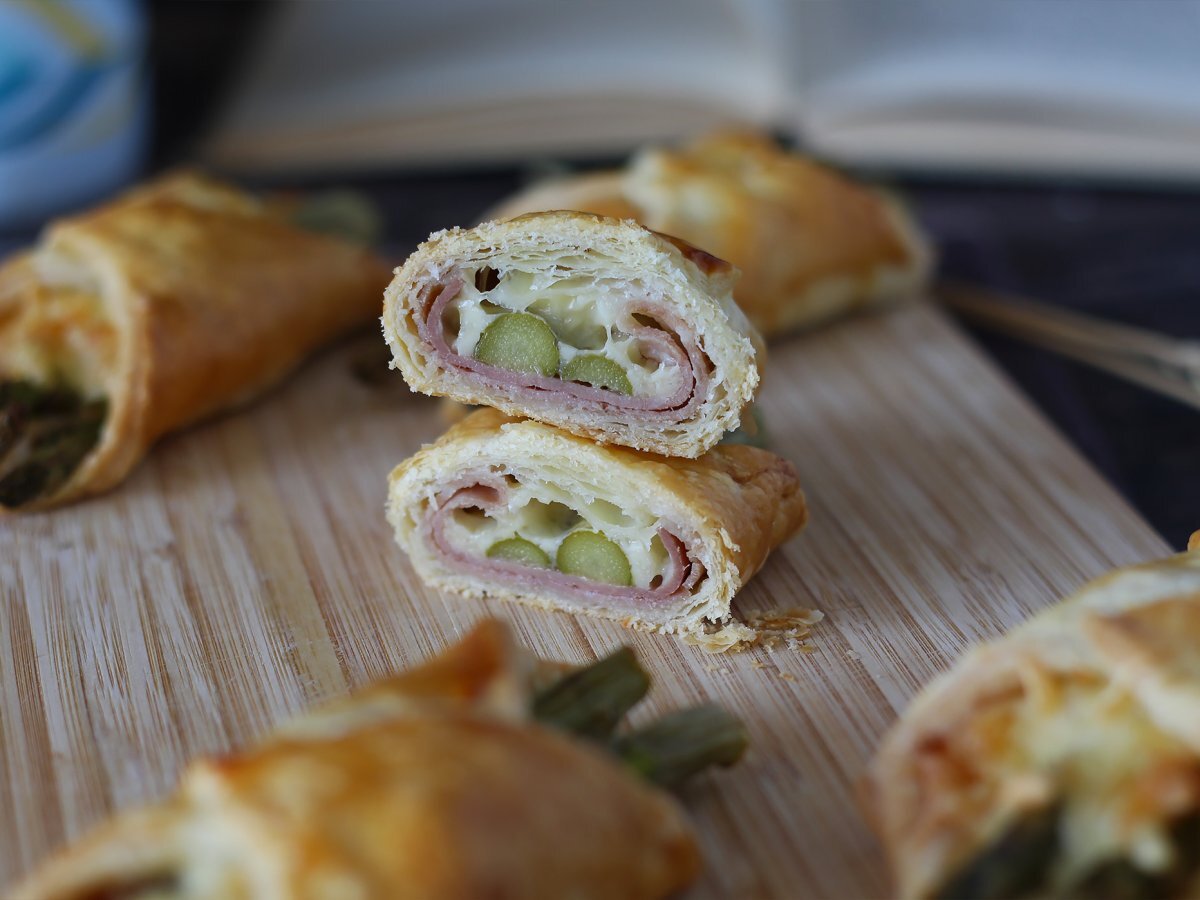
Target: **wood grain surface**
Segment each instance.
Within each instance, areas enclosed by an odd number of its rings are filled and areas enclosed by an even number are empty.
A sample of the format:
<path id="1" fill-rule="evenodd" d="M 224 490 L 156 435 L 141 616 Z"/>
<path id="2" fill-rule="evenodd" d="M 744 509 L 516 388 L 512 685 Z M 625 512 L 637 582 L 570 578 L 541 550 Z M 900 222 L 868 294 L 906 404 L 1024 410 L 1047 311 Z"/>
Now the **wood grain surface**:
<path id="1" fill-rule="evenodd" d="M 349 377 L 349 359 L 377 336 L 335 348 L 256 406 L 167 440 L 119 491 L 71 509 L 0 521 L 0 885 L 109 812 L 167 793 L 187 759 L 244 743 L 290 713 L 435 652 L 483 615 L 502 615 L 542 655 L 580 662 L 631 641 L 656 680 L 643 715 L 710 698 L 745 717 L 754 743 L 743 765 L 697 783 L 686 798 L 702 835 L 709 866 L 694 897 L 886 897 L 889 888 L 880 854 L 855 805 L 855 782 L 881 733 L 916 690 L 971 642 L 997 633 L 1109 567 L 1164 554 L 1166 546 L 935 308 L 919 304 L 841 324 L 773 347 L 762 401 L 772 447 L 798 464 L 812 507 L 811 526 L 776 555 L 740 597 L 744 612 L 799 605 L 824 611 L 806 652 L 782 650 L 713 656 L 668 637 L 627 632 L 616 625 L 503 605 L 442 598 L 419 585 L 384 522 L 385 478 L 391 467 L 441 431 L 436 402 L 396 387 L 372 390 Z"/>

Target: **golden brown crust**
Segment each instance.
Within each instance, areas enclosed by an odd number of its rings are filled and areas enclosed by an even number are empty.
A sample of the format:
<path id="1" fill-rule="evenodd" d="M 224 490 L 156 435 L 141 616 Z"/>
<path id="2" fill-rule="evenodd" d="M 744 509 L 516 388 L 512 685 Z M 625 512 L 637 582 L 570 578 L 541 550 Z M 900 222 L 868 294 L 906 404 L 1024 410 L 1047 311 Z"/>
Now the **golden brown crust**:
<path id="1" fill-rule="evenodd" d="M 1200 550 L 1200 529 L 1191 535 L 1188 544 L 1188 550 L 1193 551 Z"/>
<path id="2" fill-rule="evenodd" d="M 1200 812 L 1200 671 L 1194 649 L 1200 641 L 1200 556 L 1188 553 L 1162 562 L 1120 570 L 1092 583 L 1000 639 L 974 649 L 922 692 L 886 737 L 870 769 L 863 797 L 887 850 L 900 897 L 940 897 L 1021 822 L 1049 816 L 1049 831 L 1040 838 L 1048 853 L 1041 872 L 1026 889 L 1031 894 L 1079 891 L 1108 862 L 1132 859 L 1159 887 L 1189 875 L 1173 869 L 1180 861 L 1172 831 L 1178 821 Z M 1028 847 L 1007 852 L 1029 855 Z"/>
<path id="3" fill-rule="evenodd" d="M 392 472 L 388 515 L 399 541 L 422 576 L 436 586 L 471 596 L 486 594 L 549 608 L 566 608 L 561 599 L 508 590 L 501 585 L 481 582 L 445 564 L 428 545 L 423 525 L 434 497 L 469 470 L 494 462 L 524 465 L 536 473 L 542 465 L 554 465 L 561 471 L 585 473 L 591 484 L 610 491 L 630 505 L 648 504 L 695 536 L 695 548 L 707 574 L 687 603 L 638 612 L 592 606 L 571 611 L 618 619 L 630 625 L 682 633 L 714 649 L 725 649 L 752 636 L 730 619 L 730 606 L 735 593 L 758 572 L 773 549 L 799 531 L 807 521 L 807 508 L 793 464 L 765 450 L 741 445 L 720 445 L 697 459 L 665 457 L 626 448 L 600 445 L 539 423 L 509 417 L 493 409 L 476 411 Z"/>
<path id="4" fill-rule="evenodd" d="M 756 328 L 767 337 L 814 324 L 842 312 L 917 291 L 927 282 L 932 253 L 914 223 L 893 199 L 807 158 L 783 151 L 767 136 L 750 132 L 717 132 L 675 150 L 650 148 L 637 155 L 621 173 L 589 174 L 538 185 L 507 200 L 488 215 L 499 219 L 535 210 L 569 208 L 612 215 L 631 215 L 650 228 L 680 237 L 730 262 L 743 272 L 735 290 L 736 299 Z"/>
<path id="5" fill-rule="evenodd" d="M 72 369 L 83 345 L 90 351 L 104 342 L 101 362 L 78 376 L 76 387 L 88 395 L 108 395 L 110 416 L 98 447 L 56 495 L 34 506 L 53 505 L 105 490 L 120 482 L 159 436 L 246 401 L 278 381 L 316 347 L 377 314 L 388 275 L 383 263 L 361 247 L 300 230 L 272 216 L 251 196 L 195 174 L 183 173 L 152 183 L 99 208 L 52 224 L 34 251 L 11 259 L 0 271 L 0 374 L 46 380 Z M 77 304 L 65 312 L 47 298 L 65 293 L 90 297 L 91 305 Z M 60 340 L 46 340 L 51 332 L 68 336 Z"/>
<path id="6" fill-rule="evenodd" d="M 242 820 L 248 838 L 260 829 L 285 846 L 304 850 L 285 874 L 284 896 L 308 897 L 312 884 L 360 884 L 368 897 L 460 898 L 518 895 L 533 897 L 662 897 L 691 880 L 699 864 L 693 843 L 673 804 L 637 782 L 597 750 L 543 728 L 469 716 L 446 716 L 366 728 L 338 740 L 299 743 L 281 742 L 259 753 L 201 765 L 191 771 L 183 789 L 198 807 L 219 804 L 230 821 Z M 336 784 L 328 783 L 327 771 L 341 776 Z"/>
<path id="7" fill-rule="evenodd" d="M 504 628 L 486 622 L 445 656 L 322 711 L 302 718 L 252 750 L 190 767 L 175 798 L 162 806 L 124 815 L 43 867 L 14 891 L 14 900 L 85 900 L 160 879 L 182 900 L 249 900 L 269 896 L 308 900 L 507 897 L 658 898 L 677 892 L 695 878 L 701 861 L 688 825 L 673 799 L 628 774 L 599 749 L 528 722 L 530 682 Z M 521 709 L 493 703 L 493 681 L 522 684 Z"/>

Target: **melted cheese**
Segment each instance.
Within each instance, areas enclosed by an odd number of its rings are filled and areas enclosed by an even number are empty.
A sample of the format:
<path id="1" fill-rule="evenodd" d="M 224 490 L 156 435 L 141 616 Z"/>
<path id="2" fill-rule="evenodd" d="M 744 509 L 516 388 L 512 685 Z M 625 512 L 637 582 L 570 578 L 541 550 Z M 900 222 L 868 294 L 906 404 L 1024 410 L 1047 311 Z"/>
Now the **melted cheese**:
<path id="1" fill-rule="evenodd" d="M 111 392 L 119 345 L 117 331 L 104 304 L 99 286 L 87 271 L 55 253 L 44 251 L 32 257 L 18 288 L 22 296 L 29 291 L 33 293 L 0 328 L 0 357 L 3 375 L 27 378 L 40 383 L 67 385 L 89 399 L 106 395 Z"/>
<path id="2" fill-rule="evenodd" d="M 999 780 L 1001 820 L 1009 818 L 1003 808 L 1017 805 L 1031 775 L 1044 780 L 1051 795 L 1061 800 L 1060 851 L 1050 878 L 1057 889 L 1069 888 L 1099 863 L 1125 857 L 1147 872 L 1161 872 L 1172 864 L 1176 855 L 1169 833 L 1173 813 L 1162 809 L 1161 775 L 1193 755 L 1181 742 L 1158 729 L 1130 693 L 1103 680 L 1078 674 L 1070 677 L 1040 673 L 1027 681 L 1027 692 L 1012 707 L 1006 704 L 973 721 L 962 746 L 975 751 Z"/>
<path id="3" fill-rule="evenodd" d="M 657 534 L 661 520 L 645 511 L 624 510 L 591 486 L 584 485 L 571 492 L 549 481 L 524 480 L 509 485 L 507 506 L 490 516 L 475 511 L 455 510 L 447 524 L 447 536 L 456 546 L 481 559 L 496 542 L 517 536 L 534 543 L 553 561 L 561 542 L 570 531 L 581 526 L 601 533 L 620 547 L 629 561 L 635 587 L 652 588 L 665 573 L 670 558 Z"/>
<path id="4" fill-rule="evenodd" d="M 457 332 L 449 342 L 454 352 L 462 356 L 472 356 L 481 334 L 492 321 L 508 312 L 526 311 L 537 315 L 547 322 L 559 340 L 560 364 L 564 366 L 581 354 L 599 354 L 620 365 L 625 372 L 637 397 L 667 397 L 674 393 L 683 374 L 674 362 L 649 360 L 640 353 L 637 340 L 619 329 L 629 299 L 648 297 L 650 293 L 645 286 L 628 280 L 574 276 L 569 273 L 535 276 L 519 271 L 502 273 L 498 284 L 487 292 L 481 292 L 474 286 L 473 273 L 469 273 L 461 291 L 448 306 L 449 320 L 457 323 Z"/>

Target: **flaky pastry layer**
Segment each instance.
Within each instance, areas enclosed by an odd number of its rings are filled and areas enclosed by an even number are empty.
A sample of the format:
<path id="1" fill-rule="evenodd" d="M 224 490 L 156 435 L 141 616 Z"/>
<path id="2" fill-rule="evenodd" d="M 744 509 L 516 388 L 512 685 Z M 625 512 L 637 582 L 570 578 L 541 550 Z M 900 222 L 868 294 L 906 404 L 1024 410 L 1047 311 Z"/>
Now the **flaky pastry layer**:
<path id="1" fill-rule="evenodd" d="M 401 266 L 386 293 L 382 327 L 397 366 L 413 390 L 537 419 L 589 438 L 664 454 L 695 458 L 737 427 L 758 386 L 763 353 L 760 340 L 729 294 L 736 274 L 727 264 L 682 242 L 649 231 L 633 223 L 581 213 L 554 212 L 436 233 Z M 479 361 L 479 322 L 454 307 L 469 296 L 472 308 L 485 303 L 489 316 L 534 308 L 555 327 L 564 366 L 583 348 L 625 365 L 632 389 L 623 393 L 559 377 L 567 372 L 517 373 Z M 575 295 L 599 310 L 608 335 L 601 347 L 574 347 L 565 304 Z M 496 289 L 477 279 L 484 275 L 500 280 Z M 473 328 L 464 344 L 459 331 Z M 525 286 L 511 291 L 513 281 Z"/>
<path id="2" fill-rule="evenodd" d="M 392 472 L 387 512 L 399 543 L 422 578 L 435 587 L 470 597 L 493 596 L 551 609 L 618 620 L 632 626 L 677 633 L 717 651 L 751 638 L 752 632 L 732 618 L 731 605 L 736 592 L 762 567 L 771 551 L 805 525 L 807 511 L 794 466 L 773 454 L 753 447 L 721 445 L 696 460 L 663 457 L 623 448 L 600 445 L 534 421 L 512 419 L 494 410 L 478 410 Z M 541 569 L 527 568 L 523 572 L 476 557 L 478 564 L 446 547 L 436 531 L 440 510 L 462 488 L 489 482 L 502 488 L 507 478 L 522 483 L 550 483 L 581 512 L 602 503 L 603 512 L 586 523 L 621 542 L 622 529 L 605 530 L 604 517 L 639 526 L 646 524 L 680 540 L 683 571 L 667 569 L 661 590 L 612 589 L 608 586 L 554 581 Z"/>
<path id="3" fill-rule="evenodd" d="M 503 219 L 547 209 L 573 209 L 635 219 L 653 230 L 678 236 L 736 265 L 743 274 L 734 291 L 737 301 L 755 327 L 767 338 L 817 324 L 844 313 L 917 293 L 928 284 L 934 255 L 915 221 L 894 196 L 860 183 L 800 155 L 783 151 L 770 137 L 750 132 L 716 132 L 678 148 L 645 148 L 622 169 L 559 178 L 529 187 L 488 212 L 488 218 Z"/>

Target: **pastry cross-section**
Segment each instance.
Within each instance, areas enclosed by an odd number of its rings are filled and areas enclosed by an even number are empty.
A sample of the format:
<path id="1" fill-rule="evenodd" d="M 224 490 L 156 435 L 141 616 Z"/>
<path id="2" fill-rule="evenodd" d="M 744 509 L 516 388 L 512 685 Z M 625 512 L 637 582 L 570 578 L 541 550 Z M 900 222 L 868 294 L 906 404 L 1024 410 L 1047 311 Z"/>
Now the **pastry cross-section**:
<path id="1" fill-rule="evenodd" d="M 721 445 L 696 460 L 660 457 L 624 448 L 601 445 L 533 421 L 512 419 L 494 410 L 480 410 L 400 466 L 392 473 L 388 512 L 397 538 L 420 575 L 432 585 L 469 596 L 497 596 L 553 609 L 617 619 L 627 624 L 684 634 L 719 650 L 746 636 L 746 629 L 731 618 L 731 602 L 737 591 L 761 568 L 771 550 L 804 526 L 807 511 L 793 465 L 769 452 L 752 447 Z"/>
<path id="2" fill-rule="evenodd" d="M 749 132 L 719 132 L 700 137 L 679 148 L 647 147 L 635 155 L 623 169 L 563 177 L 537 184 L 509 198 L 487 214 L 492 218 L 504 219 L 540 210 L 573 209 L 633 219 L 650 228 L 678 236 L 735 264 L 743 273 L 734 290 L 737 301 L 755 327 L 769 337 L 823 321 L 846 312 L 919 292 L 928 284 L 934 254 L 914 218 L 895 197 L 802 156 L 783 149 L 765 135 Z"/>
<path id="3" fill-rule="evenodd" d="M 683 242 L 627 222 L 580 213 L 554 212 L 435 234 L 408 259 L 386 291 L 383 327 L 397 364 L 412 389 L 540 420 L 580 435 L 669 455 L 696 457 L 737 427 L 759 384 L 760 340 L 731 298 L 735 272 L 729 265 Z"/>

